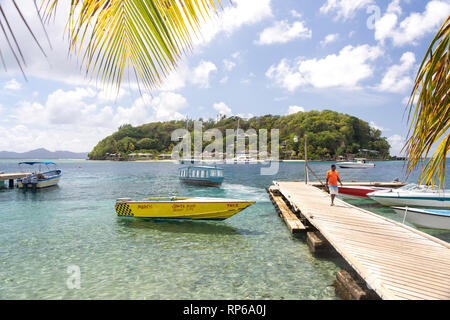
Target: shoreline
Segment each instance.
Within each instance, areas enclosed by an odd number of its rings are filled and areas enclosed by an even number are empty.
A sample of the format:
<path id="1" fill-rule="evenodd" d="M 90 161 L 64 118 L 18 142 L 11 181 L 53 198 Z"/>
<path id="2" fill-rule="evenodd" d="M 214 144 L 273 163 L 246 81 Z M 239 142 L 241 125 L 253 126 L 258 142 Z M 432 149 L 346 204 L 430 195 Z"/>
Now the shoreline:
<path id="1" fill-rule="evenodd" d="M 166 159 L 153 159 L 131 160 L 117 160 L 107 159 L 103 160 L 97 159 L 82 159 L 88 161 L 100 161 L 123 162 L 134 162 L 145 163 L 160 162 L 165 163 L 172 162 L 181 164 L 178 160 Z M 249 163 L 244 163 L 248 164 L 267 163 L 272 161 L 274 162 L 299 163 L 305 162 L 305 160 L 300 159 L 296 160 L 292 159 L 286 160 L 261 160 L 253 161 Z M 225 161 L 216 161 L 200 160 L 195 163 L 206 163 L 229 164 L 236 164 L 234 163 L 228 163 Z M 333 162 L 337 163 L 347 161 L 345 160 L 306 160 L 309 162 Z M 367 161 L 377 162 L 400 161 L 404 161 L 406 160 L 392 159 L 380 159 L 374 160 L 368 159 Z M 190 164 L 187 162 L 183 164 Z M 66 160 L 65 158 L 60 160 Z M 239 164 L 245 164 L 241 163 Z"/>

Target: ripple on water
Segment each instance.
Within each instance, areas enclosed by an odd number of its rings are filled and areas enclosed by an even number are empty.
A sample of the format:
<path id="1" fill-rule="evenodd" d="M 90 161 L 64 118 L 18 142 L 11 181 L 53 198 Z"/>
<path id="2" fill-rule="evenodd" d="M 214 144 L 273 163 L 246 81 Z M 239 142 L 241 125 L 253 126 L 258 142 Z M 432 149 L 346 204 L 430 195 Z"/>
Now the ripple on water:
<path id="1" fill-rule="evenodd" d="M 281 163 L 277 176 L 259 176 L 259 166 L 224 166 L 226 178 L 222 188 L 200 188 L 181 184 L 176 177 L 178 165 L 167 163 L 129 163 L 84 161 L 80 169 L 77 161 L 61 161 L 63 177 L 58 188 L 35 192 L 0 189 L 0 299 L 317 299 L 337 299 L 332 284 L 339 268 L 333 261 L 317 260 L 311 256 L 304 241 L 293 238 L 275 212 L 264 189 L 276 179 L 302 179 L 303 163 Z M 142 198 L 149 195 L 177 195 L 223 197 L 256 200 L 256 204 L 223 222 L 151 221 L 117 218 L 114 211 L 115 198 L 122 197 Z M 389 180 L 401 170 L 401 163 L 377 163 L 377 171 L 366 170 L 366 180 Z M 67 268 L 72 265 L 79 266 L 81 273 L 81 289 L 69 290 L 66 284 L 68 277 Z M 0 170 L 13 171 L 17 164 L 6 161 L 0 163 Z M 313 163 L 315 171 L 320 174 L 325 173 L 329 164 Z M 352 178 L 352 172 L 340 172 L 346 181 Z M 393 215 L 392 211 L 379 214 Z"/>

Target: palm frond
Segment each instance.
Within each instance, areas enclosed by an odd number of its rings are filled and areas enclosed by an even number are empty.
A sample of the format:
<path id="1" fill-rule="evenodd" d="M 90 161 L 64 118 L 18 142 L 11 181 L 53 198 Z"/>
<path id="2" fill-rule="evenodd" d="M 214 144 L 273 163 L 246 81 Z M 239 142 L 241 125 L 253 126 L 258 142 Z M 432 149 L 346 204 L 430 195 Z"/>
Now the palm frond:
<path id="1" fill-rule="evenodd" d="M 438 181 L 439 188 L 445 187 L 445 174 L 446 158 L 450 149 L 450 68 L 450 15 L 441 26 L 431 43 L 417 73 L 415 84 L 408 102 L 409 112 L 408 121 L 411 121 L 407 141 L 404 147 L 408 159 L 407 164 L 407 170 L 408 174 L 421 165 L 419 183 L 433 184 Z M 431 148 L 442 139 L 434 153 L 429 157 Z"/>
<path id="2" fill-rule="evenodd" d="M 26 65 L 26 61 L 20 47 L 20 43 L 16 38 L 14 31 L 9 21 L 15 18 L 11 16 L 7 16 L 4 11 L 1 2 L 0 4 L 0 36 L 3 36 L 8 46 L 9 51 L 13 56 L 18 66 L 22 73 L 25 80 L 27 80 L 25 73 L 23 69 Z M 46 57 L 45 51 L 38 40 L 33 30 L 29 25 L 22 12 L 19 6 L 15 0 L 11 0 L 11 2 L 15 8 L 18 15 L 28 30 L 33 39 L 41 51 L 44 57 Z M 38 18 L 41 20 L 42 27 L 44 27 L 42 21 L 41 15 L 35 2 L 37 0 L 33 0 L 34 2 Z M 0 52 L 0 58 L 5 69 L 7 71 L 5 60 L 1 51 Z M 43 28 L 45 33 L 48 38 L 45 28 Z"/>
<path id="3" fill-rule="evenodd" d="M 69 11 L 65 13 L 68 18 L 66 29 L 70 42 L 70 51 L 80 55 L 87 74 L 95 77 L 108 86 L 115 86 L 119 89 L 126 70 L 135 76 L 137 84 L 143 84 L 148 90 L 158 87 L 161 82 L 176 66 L 181 56 L 191 49 L 193 35 L 197 36 L 202 22 L 221 6 L 220 0 L 71 0 Z M 23 67 L 26 63 L 17 41 L 0 4 L 0 34 L 5 37 L 9 48 L 24 76 Z M 33 0 L 36 11 L 42 26 L 56 16 L 56 10 L 60 15 L 61 10 L 58 6 L 59 0 Z M 21 19 L 28 29 L 44 56 L 47 55 L 23 15 L 16 0 L 10 0 L 16 9 Z M 6 69 L 3 57 L 3 52 L 0 52 L 2 63 Z M 47 34 L 44 30 L 51 49 L 51 44 Z M 35 1 L 41 2 L 38 6 Z"/>
<path id="4" fill-rule="evenodd" d="M 191 49 L 192 37 L 197 35 L 202 21 L 220 6 L 220 0 L 74 0 L 71 5 L 67 27 L 70 43 L 70 50 L 81 56 L 87 74 L 94 76 L 108 86 L 116 86 L 119 90 L 125 72 L 130 67 L 138 82 L 148 89 L 155 89 L 161 82 L 175 67 L 181 56 Z M 54 13 L 58 0 L 43 0 L 42 6 L 46 8 L 48 16 Z"/>

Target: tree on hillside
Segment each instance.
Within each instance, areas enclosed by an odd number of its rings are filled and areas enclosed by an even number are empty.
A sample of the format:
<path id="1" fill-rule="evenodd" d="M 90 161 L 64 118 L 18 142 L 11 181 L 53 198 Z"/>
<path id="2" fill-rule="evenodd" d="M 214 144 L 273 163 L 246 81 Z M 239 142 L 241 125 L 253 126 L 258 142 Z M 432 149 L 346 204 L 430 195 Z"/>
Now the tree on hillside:
<path id="1" fill-rule="evenodd" d="M 268 131 L 268 142 L 270 145 L 270 129 L 279 129 L 280 135 L 280 152 L 281 156 L 292 155 L 293 150 L 297 156 L 303 155 L 304 133 L 308 132 L 308 158 L 313 159 L 332 159 L 340 155 L 345 156 L 349 153 L 358 154 L 361 148 L 377 151 L 380 158 L 388 157 L 390 147 L 385 137 L 381 137 L 381 132 L 370 127 L 367 122 L 350 116 L 332 111 L 320 111 L 302 112 L 287 116 L 273 116 L 267 115 L 246 120 L 235 117 L 225 118 L 219 121 L 207 121 L 203 123 L 203 133 L 210 129 L 215 128 L 221 131 L 223 136 L 223 146 L 226 147 L 226 129 L 236 130 L 238 120 L 241 129 L 254 129 L 257 133 L 261 128 Z M 105 159 L 107 150 L 111 150 L 114 146 L 122 153 L 129 153 L 133 151 L 129 146 L 130 141 L 134 147 L 134 151 L 141 150 L 152 150 L 165 153 L 170 152 L 170 146 L 174 143 L 171 139 L 171 133 L 176 129 L 187 127 L 185 121 L 168 121 L 166 122 L 154 122 L 135 127 L 129 124 L 121 126 L 118 131 L 100 141 L 90 154 L 91 159 Z M 203 140 L 203 147 L 209 145 L 212 141 Z M 191 126 L 191 142 L 193 145 L 193 134 Z M 297 143 L 293 140 L 297 135 Z"/>

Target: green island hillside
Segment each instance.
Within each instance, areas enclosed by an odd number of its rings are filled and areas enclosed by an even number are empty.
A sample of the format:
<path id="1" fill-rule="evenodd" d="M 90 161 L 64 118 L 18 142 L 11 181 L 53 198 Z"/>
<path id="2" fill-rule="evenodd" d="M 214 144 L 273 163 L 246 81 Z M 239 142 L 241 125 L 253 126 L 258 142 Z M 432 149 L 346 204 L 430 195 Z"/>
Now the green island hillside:
<path id="1" fill-rule="evenodd" d="M 211 119 L 203 122 L 203 132 L 214 127 L 221 130 L 225 141 L 225 129 L 236 129 L 239 119 L 239 128 L 246 131 L 251 128 L 257 131 L 261 129 L 279 129 L 280 137 L 280 159 L 304 159 L 304 138 L 307 133 L 308 153 L 308 159 L 315 160 L 333 160 L 339 157 L 348 158 L 359 156 L 374 159 L 388 159 L 390 146 L 385 137 L 381 137 L 381 131 L 371 127 L 367 122 L 352 116 L 328 110 L 318 111 L 300 112 L 286 116 L 270 115 L 255 117 L 246 120 L 236 117 L 223 117 L 218 121 Z M 103 160 L 107 159 L 120 160 L 135 159 L 137 155 L 153 158 L 167 157 L 177 142 L 171 140 L 171 133 L 177 128 L 186 128 L 186 121 L 177 121 L 155 122 L 135 127 L 129 124 L 123 125 L 116 132 L 100 141 L 89 154 L 89 159 L 96 160 Z M 193 122 L 189 121 L 188 126 L 189 132 L 193 133 Z M 205 147 L 213 141 L 204 141 Z"/>

